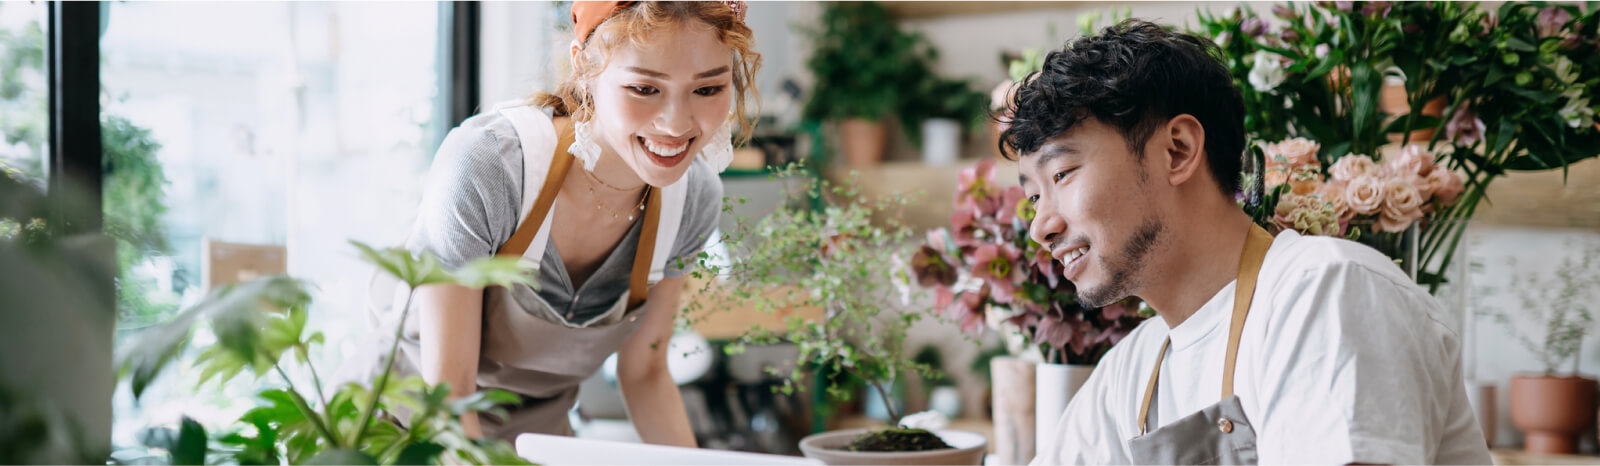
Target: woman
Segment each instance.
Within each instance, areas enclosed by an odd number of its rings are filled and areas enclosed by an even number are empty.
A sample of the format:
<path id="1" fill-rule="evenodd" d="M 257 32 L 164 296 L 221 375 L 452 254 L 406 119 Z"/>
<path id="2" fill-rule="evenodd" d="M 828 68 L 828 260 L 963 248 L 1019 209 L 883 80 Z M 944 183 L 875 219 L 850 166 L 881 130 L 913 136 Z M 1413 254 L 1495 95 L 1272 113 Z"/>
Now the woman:
<path id="1" fill-rule="evenodd" d="M 483 290 L 451 285 L 428 285 L 418 289 L 396 367 L 421 375 L 430 383 L 449 382 L 453 398 L 490 388 L 506 389 L 524 398 L 505 421 L 468 415 L 462 419 L 466 433 L 508 439 L 525 432 L 572 435 L 567 413 L 575 403 L 579 383 L 593 375 L 612 352 L 618 353 L 617 375 L 629 414 L 644 442 L 693 447 L 695 442 L 677 387 L 667 372 L 666 353 L 683 285 L 684 266 L 691 264 L 717 223 L 722 189 L 717 173 L 731 161 L 733 125 L 751 125 L 742 115 L 760 59 L 743 18 L 743 2 L 574 2 L 573 73 L 552 93 L 539 93 L 527 102 L 472 117 L 451 132 L 438 151 L 408 248 L 433 252 L 447 268 L 493 254 L 523 257 L 540 264 L 537 290 L 526 285 Z"/>

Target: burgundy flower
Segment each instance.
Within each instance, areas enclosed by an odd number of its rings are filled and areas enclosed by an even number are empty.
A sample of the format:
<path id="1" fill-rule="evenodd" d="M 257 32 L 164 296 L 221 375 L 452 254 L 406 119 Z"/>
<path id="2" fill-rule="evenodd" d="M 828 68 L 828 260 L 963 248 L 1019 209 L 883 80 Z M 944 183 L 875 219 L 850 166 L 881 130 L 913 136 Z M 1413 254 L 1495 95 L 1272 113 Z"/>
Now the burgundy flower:
<path id="1" fill-rule="evenodd" d="M 967 291 L 959 294 L 953 306 L 947 308 L 947 315 L 960 321 L 960 326 L 964 332 L 973 332 L 981 330 L 984 324 L 984 314 L 986 307 L 986 303 L 990 298 L 991 287 L 987 284 L 983 284 L 977 291 Z M 953 311 L 954 315 L 950 315 Z"/>
<path id="2" fill-rule="evenodd" d="M 1538 36 L 1542 38 L 1553 37 L 1561 33 L 1572 19 L 1570 12 L 1563 8 L 1551 6 L 1542 9 L 1537 16 L 1537 26 Z"/>
<path id="3" fill-rule="evenodd" d="M 1241 32 L 1246 35 L 1252 38 L 1258 38 L 1266 32 L 1268 28 L 1266 21 L 1255 17 L 1251 17 L 1244 20 L 1241 25 Z"/>
<path id="4" fill-rule="evenodd" d="M 1445 130 L 1446 139 L 1450 141 L 1455 145 L 1461 147 L 1470 147 L 1482 140 L 1486 128 L 1484 122 L 1475 115 L 1469 107 L 1462 104 L 1454 113 L 1446 125 Z"/>
<path id="5" fill-rule="evenodd" d="M 1297 21 L 1299 18 L 1299 14 L 1289 7 L 1282 5 L 1274 5 L 1272 8 L 1273 14 L 1278 17 L 1291 22 Z"/>
<path id="6" fill-rule="evenodd" d="M 1292 29 L 1284 29 L 1281 34 L 1282 40 L 1286 43 L 1294 43 L 1299 41 L 1300 37 L 1298 32 Z"/>
<path id="7" fill-rule="evenodd" d="M 928 245 L 922 245 L 912 257 L 910 267 L 920 286 L 925 287 L 932 287 L 937 286 L 948 287 L 954 285 L 958 278 L 958 273 L 956 269 L 939 249 Z"/>
<path id="8" fill-rule="evenodd" d="M 1363 15 L 1370 17 L 1381 18 L 1385 18 L 1390 12 L 1392 8 L 1391 2 L 1385 1 L 1373 1 L 1364 3 L 1362 10 Z"/>

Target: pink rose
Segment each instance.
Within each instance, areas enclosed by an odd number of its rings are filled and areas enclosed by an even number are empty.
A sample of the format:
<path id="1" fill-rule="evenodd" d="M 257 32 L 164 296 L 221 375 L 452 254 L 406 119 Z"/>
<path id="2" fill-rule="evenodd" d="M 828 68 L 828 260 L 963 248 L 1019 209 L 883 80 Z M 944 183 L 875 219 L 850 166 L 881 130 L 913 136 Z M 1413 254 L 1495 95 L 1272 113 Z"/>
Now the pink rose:
<path id="1" fill-rule="evenodd" d="M 1403 149 L 1398 157 L 1390 161 L 1389 166 L 1391 172 L 1397 175 L 1406 175 L 1424 177 L 1432 170 L 1434 163 L 1432 154 L 1426 152 L 1422 146 L 1415 144 L 1410 144 Z"/>
<path id="2" fill-rule="evenodd" d="M 1352 181 L 1363 176 L 1376 176 L 1379 172 L 1379 166 L 1367 155 L 1351 154 L 1340 158 L 1328 169 L 1335 180 Z"/>
<path id="3" fill-rule="evenodd" d="M 1409 225 L 1423 216 L 1422 207 L 1424 200 L 1413 181 L 1415 178 L 1401 176 L 1388 178 L 1385 182 L 1387 195 L 1384 199 L 1377 225 L 1380 230 L 1394 233 L 1403 232 Z"/>
<path id="4" fill-rule="evenodd" d="M 1445 169 L 1437 169 L 1429 173 L 1426 180 L 1432 195 L 1432 199 L 1441 206 L 1448 206 L 1454 204 L 1465 188 L 1463 178 L 1453 171 Z"/>
<path id="5" fill-rule="evenodd" d="M 1294 228 L 1295 213 L 1307 205 L 1311 198 L 1291 193 L 1287 193 L 1279 198 L 1278 202 L 1274 209 L 1273 223 L 1283 229 L 1290 229 Z"/>
<path id="6" fill-rule="evenodd" d="M 1358 214 L 1367 215 L 1377 214 L 1383 205 L 1387 191 L 1382 179 L 1369 175 L 1362 175 L 1349 181 L 1345 191 L 1346 202 L 1351 210 Z"/>

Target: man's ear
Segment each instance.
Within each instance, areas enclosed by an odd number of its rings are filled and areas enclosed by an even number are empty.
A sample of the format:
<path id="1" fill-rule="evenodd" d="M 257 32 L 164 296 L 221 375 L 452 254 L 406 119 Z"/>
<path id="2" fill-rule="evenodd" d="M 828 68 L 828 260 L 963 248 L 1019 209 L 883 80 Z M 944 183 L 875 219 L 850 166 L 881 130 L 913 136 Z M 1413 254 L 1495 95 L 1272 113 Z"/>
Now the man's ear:
<path id="1" fill-rule="evenodd" d="M 1166 166 L 1160 167 L 1171 185 L 1176 186 L 1192 180 L 1195 174 L 1204 170 L 1208 163 L 1204 152 L 1205 140 L 1204 128 L 1196 118 L 1187 114 L 1179 114 L 1157 130 L 1159 138 L 1152 138 L 1164 141 L 1161 148 Z"/>

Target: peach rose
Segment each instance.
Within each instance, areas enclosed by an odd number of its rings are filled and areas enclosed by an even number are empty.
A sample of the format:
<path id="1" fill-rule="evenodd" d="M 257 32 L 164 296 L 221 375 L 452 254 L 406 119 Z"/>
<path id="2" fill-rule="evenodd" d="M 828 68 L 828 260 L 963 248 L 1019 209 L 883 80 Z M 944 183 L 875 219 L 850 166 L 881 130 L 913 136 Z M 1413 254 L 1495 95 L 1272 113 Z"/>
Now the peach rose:
<path id="1" fill-rule="evenodd" d="M 1369 156 L 1357 154 L 1351 154 L 1340 158 L 1328 169 L 1335 180 L 1352 181 L 1363 176 L 1373 176 L 1380 173 L 1379 167 Z"/>
<path id="2" fill-rule="evenodd" d="M 1424 199 L 1414 183 L 1412 177 L 1397 176 L 1385 180 L 1387 195 L 1384 199 L 1377 225 L 1380 230 L 1395 233 L 1402 232 L 1413 222 L 1421 218 L 1424 214 L 1422 210 Z"/>
<path id="3" fill-rule="evenodd" d="M 1390 161 L 1389 166 L 1391 172 L 1397 175 L 1410 175 L 1424 178 L 1434 167 L 1434 157 L 1425 151 L 1422 146 L 1415 144 L 1410 144 L 1403 149 L 1398 157 Z"/>
<path id="4" fill-rule="evenodd" d="M 1274 210 L 1273 223 L 1283 229 L 1293 229 L 1296 217 L 1295 213 L 1315 201 L 1313 198 L 1292 193 L 1287 193 L 1280 197 Z"/>
<path id="5" fill-rule="evenodd" d="M 1430 172 L 1426 179 L 1426 183 L 1432 196 L 1432 200 L 1443 206 L 1448 206 L 1453 204 L 1457 201 L 1459 196 L 1465 189 L 1464 180 L 1459 174 L 1447 169 L 1440 168 Z"/>
<path id="6" fill-rule="evenodd" d="M 1348 221 L 1355 213 L 1350 209 L 1345 195 L 1348 182 L 1340 181 L 1331 181 L 1321 185 L 1315 194 L 1323 201 L 1329 203 L 1332 209 L 1340 220 Z"/>
<path id="7" fill-rule="evenodd" d="M 1281 169 L 1273 169 L 1268 171 L 1267 171 L 1264 177 L 1265 188 L 1269 191 L 1286 182 L 1288 177 L 1287 173 Z"/>
<path id="8" fill-rule="evenodd" d="M 1321 145 L 1304 138 L 1294 138 L 1274 144 L 1272 152 L 1283 157 L 1285 162 L 1292 168 L 1296 169 L 1307 166 L 1320 167 L 1316 157 Z"/>
<path id="9" fill-rule="evenodd" d="M 1349 181 L 1345 191 L 1345 197 L 1350 210 L 1358 214 L 1367 215 L 1377 214 L 1383 205 L 1387 191 L 1382 179 L 1368 175 L 1363 175 Z"/>
<path id="10" fill-rule="evenodd" d="M 1314 170 L 1297 169 L 1290 177 L 1291 191 L 1295 194 L 1304 196 L 1314 194 L 1322 184 L 1319 174 Z"/>

